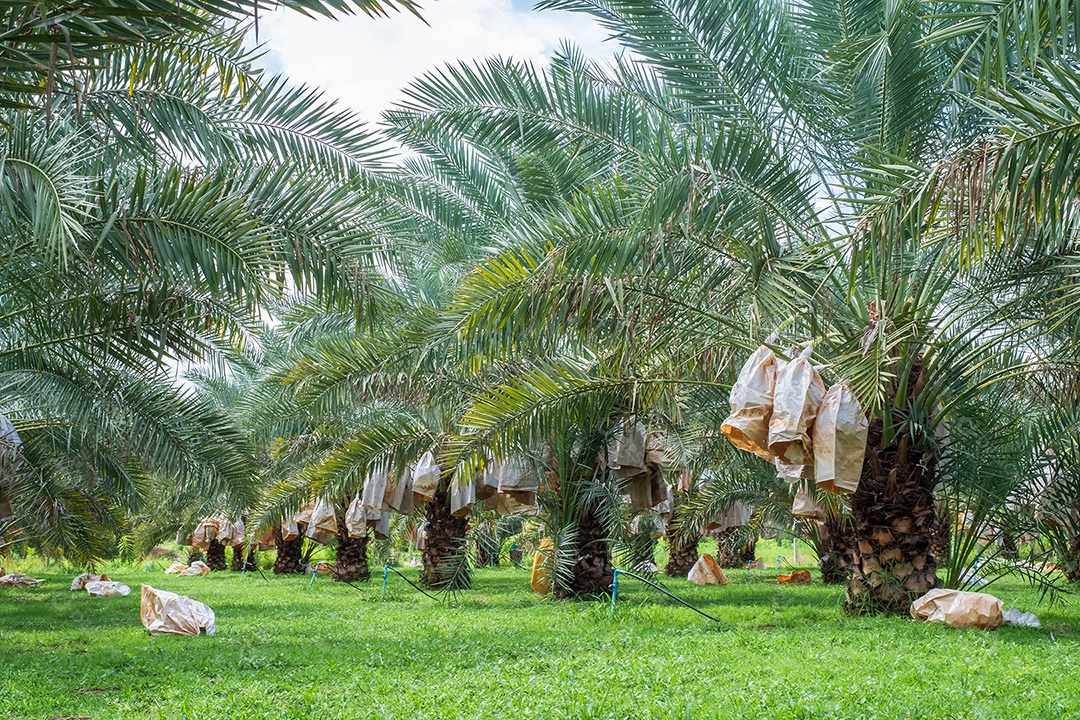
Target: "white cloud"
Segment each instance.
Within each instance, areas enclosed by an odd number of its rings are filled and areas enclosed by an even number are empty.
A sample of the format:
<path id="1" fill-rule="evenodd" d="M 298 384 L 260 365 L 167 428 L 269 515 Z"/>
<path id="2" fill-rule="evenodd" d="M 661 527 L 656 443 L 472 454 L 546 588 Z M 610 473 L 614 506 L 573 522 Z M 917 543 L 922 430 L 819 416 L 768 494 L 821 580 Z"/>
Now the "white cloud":
<path id="1" fill-rule="evenodd" d="M 381 112 L 401 97 L 400 90 L 418 75 L 452 61 L 480 59 L 496 55 L 544 63 L 561 40 L 568 39 L 582 47 L 588 56 L 605 57 L 616 51 L 614 43 L 604 43 L 607 34 L 587 15 L 576 13 L 555 13 L 516 9 L 509 0 L 445 0 L 441 2 L 424 2 L 422 12 L 427 24 L 407 13 L 391 13 L 389 18 L 347 17 L 339 20 L 311 19 L 292 11 L 282 10 L 260 17 L 260 39 L 268 53 L 263 63 L 270 69 L 287 75 L 292 81 L 320 87 L 370 120 L 377 120 Z"/>

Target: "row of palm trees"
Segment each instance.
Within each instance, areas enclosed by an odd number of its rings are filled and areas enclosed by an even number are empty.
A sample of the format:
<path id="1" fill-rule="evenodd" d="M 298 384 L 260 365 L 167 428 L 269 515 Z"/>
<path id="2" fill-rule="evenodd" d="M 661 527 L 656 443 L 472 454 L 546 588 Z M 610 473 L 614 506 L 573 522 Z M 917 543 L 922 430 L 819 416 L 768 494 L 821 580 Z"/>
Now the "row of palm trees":
<path id="1" fill-rule="evenodd" d="M 9 87 L 2 196 L 9 260 L 5 273 L 2 412 L 18 426 L 28 470 L 1 479 L 27 541 L 87 560 L 140 509 L 155 508 L 143 525 L 171 535 L 179 521 L 218 511 L 247 514 L 252 531 L 265 530 L 317 497 L 344 507 L 379 467 L 396 477 L 430 450 L 443 471 L 439 493 L 420 511 L 449 551 L 427 551 L 424 578 L 434 585 L 465 583 L 464 520 L 449 513 L 452 492 L 510 458 L 542 476 L 538 519 L 554 542 L 554 584 L 559 595 L 597 592 L 610 581 L 612 538 L 625 535 L 631 518 L 607 450 L 639 421 L 665 450 L 656 472 L 705 480 L 679 501 L 668 544 L 691 546 L 713 518 L 738 500 L 757 507 L 751 525 L 790 521 L 791 488 L 767 462 L 736 450 L 719 434 L 737 369 L 764 342 L 784 360 L 807 346 L 827 385 L 846 380 L 870 418 L 860 487 L 848 498 L 816 493 L 827 519 L 801 525 L 846 581 L 852 609 L 902 611 L 926 586 L 962 584 L 967 562 L 988 551 L 970 538 L 1019 539 L 1034 533 L 1075 567 L 1077 404 L 1074 289 L 1080 75 L 1072 4 L 719 0 L 545 0 L 541 8 L 590 13 L 619 40 L 622 53 L 608 64 L 591 61 L 566 44 L 543 69 L 507 59 L 447 66 L 416 80 L 375 130 L 312 93 L 257 74 L 240 41 L 243 29 L 196 9 L 189 23 L 123 38 L 79 63 L 54 62 L 19 71 L 45 73 L 43 98 Z M 177 362 L 201 363 L 194 390 L 167 380 Z M 224 12 L 232 20 L 254 10 L 239 5 Z M 387 163 L 394 144 L 408 152 Z"/>

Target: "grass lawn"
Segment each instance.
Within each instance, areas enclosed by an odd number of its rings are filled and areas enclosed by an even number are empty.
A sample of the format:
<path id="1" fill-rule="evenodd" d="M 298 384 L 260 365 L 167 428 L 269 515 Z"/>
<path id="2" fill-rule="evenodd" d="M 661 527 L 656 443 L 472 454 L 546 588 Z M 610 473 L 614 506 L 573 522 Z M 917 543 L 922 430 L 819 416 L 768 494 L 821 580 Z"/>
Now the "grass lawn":
<path id="1" fill-rule="evenodd" d="M 380 602 L 380 577 L 357 590 L 320 576 L 309 591 L 307 576 L 281 577 L 216 573 L 208 577 L 177 577 L 138 568 L 105 568 L 134 589 L 128 598 L 99 599 L 67 590 L 74 573 L 35 573 L 48 582 L 28 590 L 0 590 L 0 716 L 16 718 L 308 718 L 877 718 L 1074 718 L 1080 716 L 1080 612 L 1077 605 L 1036 606 L 1037 594 L 1015 583 L 992 588 L 1005 602 L 1039 614 L 1044 627 L 961 631 L 894 618 L 847 617 L 840 611 L 841 588 L 819 585 L 792 587 L 775 585 L 776 571 L 733 571 L 728 586 L 698 588 L 683 580 L 662 579 L 669 588 L 724 621 L 720 626 L 629 579 L 621 582 L 617 612 L 604 601 L 559 602 L 536 596 L 529 589 L 526 569 L 483 569 L 456 606 L 432 602 L 391 574 L 387 599 Z M 215 637 L 149 637 L 139 621 L 139 585 L 143 582 L 209 603 L 218 617 Z"/>

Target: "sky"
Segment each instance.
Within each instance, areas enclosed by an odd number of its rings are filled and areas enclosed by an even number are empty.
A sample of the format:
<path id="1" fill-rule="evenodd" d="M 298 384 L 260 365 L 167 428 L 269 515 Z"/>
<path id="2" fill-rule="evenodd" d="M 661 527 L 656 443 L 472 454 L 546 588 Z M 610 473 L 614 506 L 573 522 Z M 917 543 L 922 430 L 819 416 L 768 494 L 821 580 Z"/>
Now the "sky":
<path id="1" fill-rule="evenodd" d="M 530 0 L 420 0 L 425 23 L 410 14 L 393 12 L 387 18 L 347 17 L 337 20 L 307 18 L 294 11 L 284 9 L 260 16 L 259 39 L 267 53 L 262 63 L 268 70 L 286 75 L 294 82 L 319 87 L 371 121 L 377 121 L 381 112 L 402 96 L 399 90 L 424 72 L 454 61 L 480 59 L 497 55 L 543 63 L 565 38 L 580 46 L 589 57 L 608 57 L 618 49 L 613 42 L 604 42 L 608 34 L 586 14 L 532 11 Z"/>

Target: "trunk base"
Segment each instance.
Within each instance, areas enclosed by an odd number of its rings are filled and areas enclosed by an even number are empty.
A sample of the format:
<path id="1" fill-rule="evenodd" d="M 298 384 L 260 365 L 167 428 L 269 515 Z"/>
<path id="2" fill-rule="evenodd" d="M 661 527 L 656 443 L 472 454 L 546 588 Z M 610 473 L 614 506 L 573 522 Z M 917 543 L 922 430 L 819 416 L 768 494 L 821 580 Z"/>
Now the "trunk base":
<path id="1" fill-rule="evenodd" d="M 277 556 L 274 563 L 273 574 L 289 574 L 302 573 L 301 561 L 302 557 L 302 535 L 290 541 L 283 541 L 280 526 L 273 532 L 277 549 Z"/>
<path id="2" fill-rule="evenodd" d="M 335 580 L 345 582 L 362 582 L 370 579 L 370 572 L 367 554 L 369 537 L 355 538 L 350 538 L 344 520 L 345 512 L 340 508 L 337 514 L 337 523 L 338 527 L 336 559 L 333 576 Z"/>
<path id="3" fill-rule="evenodd" d="M 611 558 L 611 547 L 605 530 L 593 514 L 590 507 L 582 512 L 578 527 L 578 557 L 572 569 L 572 575 L 569 584 L 564 587 L 554 584 L 552 589 L 557 598 L 565 598 L 586 595 L 602 594 L 608 592 L 613 580 L 614 569 Z"/>
<path id="4" fill-rule="evenodd" d="M 214 540 L 209 543 L 206 555 L 206 564 L 212 571 L 223 571 L 227 569 L 226 554 L 226 546 L 222 543 Z"/>
<path id="5" fill-rule="evenodd" d="M 454 590 L 467 589 L 472 583 L 464 545 L 468 518 L 458 518 L 451 515 L 447 489 L 440 487 L 434 499 L 428 502 L 424 515 L 428 525 L 426 532 L 426 545 L 422 553 L 422 567 L 419 581 L 428 588 Z"/>

